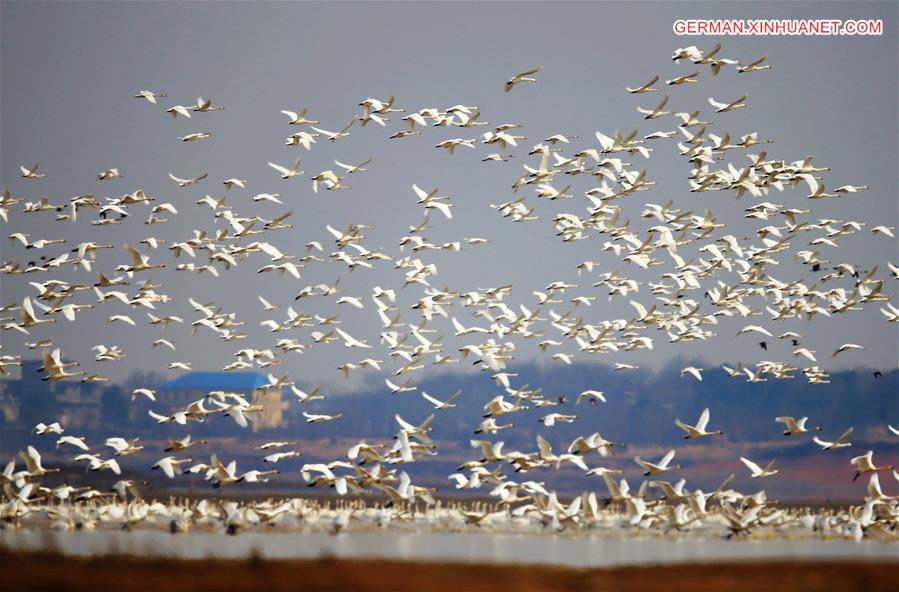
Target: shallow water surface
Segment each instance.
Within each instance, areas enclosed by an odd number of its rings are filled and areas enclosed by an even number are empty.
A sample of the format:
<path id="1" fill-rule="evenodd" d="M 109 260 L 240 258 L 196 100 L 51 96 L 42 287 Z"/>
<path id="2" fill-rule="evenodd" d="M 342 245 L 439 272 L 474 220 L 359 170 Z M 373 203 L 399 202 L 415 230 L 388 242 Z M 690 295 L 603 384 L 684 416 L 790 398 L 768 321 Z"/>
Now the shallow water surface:
<path id="1" fill-rule="evenodd" d="M 305 559 L 326 557 L 500 563 L 550 564 L 577 567 L 607 567 L 631 565 L 743 560 L 839 560 L 858 559 L 899 561 L 899 545 L 871 542 L 854 542 L 846 540 L 724 540 L 714 537 L 691 537 L 681 538 L 496 534 L 488 533 L 384 532 L 357 532 L 336 534 L 312 533 L 245 532 L 236 536 L 199 532 L 175 535 L 153 529 L 142 529 L 129 532 L 109 530 L 58 532 L 36 529 L 0 531 L 0 545 L 15 550 L 53 550 L 72 555 L 101 555 L 114 553 L 194 559 L 213 557 L 221 559 L 246 558 L 253 555 L 271 559 Z"/>

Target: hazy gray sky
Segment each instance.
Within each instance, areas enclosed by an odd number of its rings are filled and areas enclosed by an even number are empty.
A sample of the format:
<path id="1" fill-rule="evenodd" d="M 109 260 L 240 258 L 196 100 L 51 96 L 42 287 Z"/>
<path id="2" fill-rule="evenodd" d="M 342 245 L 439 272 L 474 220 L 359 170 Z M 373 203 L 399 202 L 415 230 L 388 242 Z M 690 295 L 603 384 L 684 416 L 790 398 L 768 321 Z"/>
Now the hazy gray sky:
<path id="1" fill-rule="evenodd" d="M 571 180 L 578 199 L 554 203 L 528 196 L 541 220 L 521 225 L 503 219 L 487 205 L 512 199 L 511 186 L 525 163 L 537 164 L 527 149 L 553 133 L 579 135 L 565 153 L 598 146 L 593 132 L 639 127 L 641 134 L 676 128 L 671 117 L 645 123 L 634 107 L 654 107 L 660 95 L 631 96 L 623 87 L 642 84 L 658 72 L 664 80 L 693 71 L 693 64 L 671 62 L 675 47 L 724 45 L 721 56 L 747 61 L 768 53 L 771 70 L 744 75 L 727 68 L 716 78 L 703 66 L 699 84 L 669 89 L 674 111 L 702 110 L 717 135 L 728 130 L 735 139 L 751 131 L 776 142 L 766 147 L 770 158 L 794 161 L 814 153 L 816 165 L 832 167 L 825 180 L 829 189 L 843 184 L 870 185 L 871 191 L 825 202 L 805 200 L 804 188 L 768 195 L 767 201 L 814 210 L 817 217 L 866 222 L 868 229 L 821 252 L 829 259 L 862 267 L 897 261 L 897 241 L 869 233 L 872 226 L 897 223 L 897 3 L 373 3 L 79 3 L 3 2 L 0 6 L 0 175 L 16 196 L 62 202 L 83 192 L 114 197 L 140 188 L 181 213 L 167 224 L 144 226 L 142 206 L 123 226 L 93 227 L 88 221 L 52 223 L 53 214 L 22 214 L 18 205 L 3 228 L 0 259 L 26 261 L 64 249 L 26 250 L 4 238 L 17 230 L 36 238 L 65 237 L 68 249 L 85 239 L 119 246 L 151 235 L 171 241 L 189 239 L 193 228 L 212 230 L 222 225 L 192 203 L 206 194 L 221 196 L 226 177 L 248 178 L 248 189 L 228 191 L 228 201 L 239 215 L 271 217 L 292 208 L 295 228 L 266 235 L 283 251 L 303 255 L 305 242 L 316 239 L 335 251 L 324 225 L 370 224 L 365 245 L 398 255 L 397 240 L 422 218 L 410 185 L 437 187 L 455 203 L 453 221 L 432 214 L 433 228 L 424 234 L 433 243 L 480 236 L 497 242 L 460 253 L 419 253 L 440 268 L 431 284 L 463 291 L 515 283 L 511 304 L 535 305 L 534 291 L 554 280 L 577 282 L 590 294 L 593 277 L 578 277 L 574 265 L 587 259 L 600 262 L 599 272 L 618 270 L 643 282 L 654 277 L 600 250 L 604 238 L 563 245 L 550 223 L 558 212 L 587 213 L 582 192 L 593 185 L 585 175 Z M 386 264 L 348 274 L 344 265 L 333 262 L 308 267 L 300 280 L 255 273 L 268 259 L 258 254 L 218 279 L 170 270 L 182 259 L 143 249 L 170 268 L 150 275 L 176 301 L 165 311 L 195 321 L 186 296 L 219 303 L 247 322 L 248 339 L 228 344 L 205 330 L 190 338 L 188 327 L 105 326 L 107 315 L 129 311 L 113 304 L 33 333 L 35 338 L 53 335 L 66 354 L 111 377 L 189 359 L 197 370 L 219 368 L 241 347 L 270 347 L 277 336 L 260 329 L 259 320 L 283 316 L 261 311 L 255 295 L 311 313 L 341 315 L 345 330 L 376 344 L 379 326 L 369 297 L 372 286 L 400 287 L 403 273 Z M 320 139 L 310 152 L 283 143 L 295 130 L 278 110 L 308 108 L 324 129 L 339 130 L 358 112 L 361 99 L 390 95 L 407 111 L 458 104 L 479 105 L 485 122 L 522 124 L 526 139 L 509 163 L 480 163 L 495 147 L 460 148 L 453 157 L 433 146 L 445 138 L 479 136 L 484 129 L 428 128 L 422 136 L 390 141 L 388 135 L 405 127 L 396 113 L 386 129 L 372 124 L 333 144 Z M 660 140 L 649 162 L 636 155 L 631 162 L 659 184 L 620 203 L 641 233 L 654 223 L 639 218 L 645 203 L 674 201 L 684 211 L 711 208 L 738 238 L 760 226 L 742 221 L 743 210 L 761 200 L 724 193 L 691 194 L 686 179 L 689 167 L 671 140 Z M 872 306 L 866 313 L 777 326 L 803 332 L 833 368 L 857 365 L 895 367 L 898 334 Z M 885 34 L 875 37 L 677 37 L 671 30 L 676 18 L 881 18 Z M 733 339 L 743 319 L 723 319 L 710 343 L 672 347 L 659 332 L 653 352 L 591 358 L 658 365 L 674 356 L 705 357 L 708 364 L 765 359 L 793 360 L 788 347 L 762 353 L 752 338 Z M 283 369 L 307 381 L 342 381 L 333 367 L 365 356 L 336 344 L 300 355 L 286 354 Z M 339 161 L 360 162 L 374 155 L 369 171 L 349 178 L 352 190 L 313 194 L 309 177 Z M 316 298 L 292 303 L 300 287 L 339 278 L 347 294 L 367 298 L 363 312 Z M 27 282 L 51 279 L 47 273 L 0 277 L 3 304 L 35 294 Z M 626 298 L 607 303 L 604 289 L 592 308 L 577 311 L 592 322 L 633 315 Z M 197 96 L 209 97 L 227 110 L 172 120 L 162 110 L 174 104 L 191 104 Z M 131 357 L 120 365 L 93 365 L 85 347 L 97 343 L 121 345 Z M 502 93 L 502 83 L 515 72 L 542 64 L 538 83 Z M 706 99 L 732 100 L 748 92 L 749 108 L 716 116 Z M 265 162 L 288 164 L 300 156 L 306 176 L 283 182 Z M 867 352 L 831 361 L 828 353 L 846 340 L 866 344 Z M 209 179 L 183 190 L 167 179 L 168 171 L 185 178 L 208 172 Z M 23 336 L 3 331 L 4 353 L 26 353 Z M 39 161 L 47 179 L 22 180 L 17 167 Z M 126 258 L 121 251 L 99 254 L 97 268 L 110 271 Z M 419 321 L 408 306 L 423 294 L 413 286 L 402 294 L 404 320 Z M 801 266 L 786 263 L 769 273 L 787 282 L 800 276 Z M 131 97 L 142 88 L 168 93 L 158 106 Z M 178 352 L 149 350 L 150 341 L 162 335 L 176 340 Z M 285 206 L 250 201 L 259 192 L 281 192 Z M 125 178 L 97 185 L 97 173 L 118 166 Z M 209 130 L 213 140 L 181 144 L 180 135 Z M 523 360 L 537 356 L 535 344 L 525 343 L 518 353 Z M 747 162 L 742 149 L 727 157 L 739 167 Z M 645 286 L 634 299 L 649 305 L 652 297 Z M 59 276 L 85 283 L 89 277 L 67 271 Z M 447 338 L 448 353 L 465 342 Z M 384 359 L 387 349 L 377 348 L 373 357 Z M 450 324 L 433 323 L 451 336 Z"/>

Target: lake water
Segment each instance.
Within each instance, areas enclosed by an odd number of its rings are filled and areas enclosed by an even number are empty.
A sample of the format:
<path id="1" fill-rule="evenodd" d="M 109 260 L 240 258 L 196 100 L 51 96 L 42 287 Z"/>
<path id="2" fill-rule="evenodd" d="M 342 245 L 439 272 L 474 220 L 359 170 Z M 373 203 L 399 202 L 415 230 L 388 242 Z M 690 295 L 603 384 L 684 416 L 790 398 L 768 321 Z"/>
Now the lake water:
<path id="1" fill-rule="evenodd" d="M 322 533 L 288 533 L 248 531 L 232 537 L 206 531 L 175 535 L 155 529 L 135 530 L 131 532 L 108 530 L 61 532 L 27 528 L 0 531 L 0 545 L 15 550 L 53 550 L 72 555 L 98 555 L 121 553 L 149 556 L 200 559 L 209 557 L 239 559 L 255 555 L 270 559 L 359 558 L 460 562 L 549 564 L 576 567 L 597 567 L 739 560 L 899 560 L 899 545 L 864 541 L 858 543 L 846 540 L 724 540 L 719 537 L 633 537 L 579 535 L 410 532 L 350 532 L 333 535 Z"/>

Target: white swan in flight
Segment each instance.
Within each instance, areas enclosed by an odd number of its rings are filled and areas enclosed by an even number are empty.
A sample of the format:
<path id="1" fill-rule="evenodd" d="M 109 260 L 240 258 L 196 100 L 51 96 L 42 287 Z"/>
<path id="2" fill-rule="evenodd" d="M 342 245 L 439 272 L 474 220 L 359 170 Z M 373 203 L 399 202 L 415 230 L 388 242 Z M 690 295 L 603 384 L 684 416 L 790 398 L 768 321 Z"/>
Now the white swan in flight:
<path id="1" fill-rule="evenodd" d="M 767 53 L 749 64 L 744 65 L 738 62 L 736 69 L 737 73 L 746 73 L 770 69 L 772 65 L 768 64 L 761 65 L 767 60 Z"/>
<path id="2" fill-rule="evenodd" d="M 892 471 L 895 467 L 892 465 L 877 467 L 873 461 L 873 450 L 869 450 L 863 455 L 857 456 L 851 459 L 850 462 L 855 468 L 856 472 L 853 478 L 853 482 L 857 480 L 859 476 L 868 473 L 876 473 L 882 471 Z"/>
<path id="3" fill-rule="evenodd" d="M 292 125 L 317 124 L 321 123 L 317 120 L 307 119 L 308 107 L 304 107 L 299 113 L 287 110 L 281 110 L 280 113 L 285 115 L 290 118 L 289 124 Z"/>
<path id="4" fill-rule="evenodd" d="M 288 168 L 268 161 L 268 165 L 279 173 L 282 179 L 286 180 L 298 176 L 303 175 L 304 171 L 300 170 L 301 159 L 297 158 L 292 168 Z"/>
<path id="5" fill-rule="evenodd" d="M 741 456 L 740 461 L 750 469 L 752 478 L 761 478 L 776 475 L 779 471 L 776 469 L 772 469 L 775 461 L 773 460 L 766 465 L 764 469 L 754 462 L 746 458 Z"/>
<path id="6" fill-rule="evenodd" d="M 852 443 L 847 440 L 852 434 L 854 428 L 850 427 L 838 438 L 832 442 L 824 441 L 817 437 L 818 436 L 813 437 L 813 441 L 817 444 L 822 447 L 823 450 L 833 450 L 841 448 L 850 447 Z"/>
<path id="7" fill-rule="evenodd" d="M 694 377 L 697 381 L 702 381 L 702 377 L 701 373 L 703 369 L 691 366 L 687 366 L 681 370 L 681 376 L 688 374 Z"/>
<path id="8" fill-rule="evenodd" d="M 310 127 L 320 134 L 328 138 L 329 141 L 334 142 L 349 135 L 349 129 L 356 123 L 356 118 L 354 117 L 349 124 L 348 124 L 338 132 L 333 132 L 312 126 Z"/>
<path id="9" fill-rule="evenodd" d="M 20 452 L 20 456 L 25 462 L 29 477 L 40 477 L 53 472 L 60 472 L 60 468 L 47 469 L 42 466 L 41 457 L 40 453 L 32 446 L 29 445 L 24 452 Z"/>
<path id="10" fill-rule="evenodd" d="M 44 424 L 43 422 L 39 422 L 35 427 L 33 431 L 36 435 L 54 434 L 61 435 L 64 431 L 59 422 L 54 422 L 48 425 Z"/>
<path id="11" fill-rule="evenodd" d="M 667 472 L 676 469 L 680 469 L 682 465 L 670 465 L 675 456 L 675 450 L 671 449 L 658 463 L 654 463 L 644 460 L 639 455 L 632 460 L 645 469 L 644 476 L 653 476 Z"/>
<path id="12" fill-rule="evenodd" d="M 135 94 L 133 98 L 144 99 L 150 103 L 155 104 L 157 103 L 157 98 L 163 97 L 167 97 L 167 94 L 161 92 L 157 92 L 146 90 L 142 90 Z"/>
<path id="13" fill-rule="evenodd" d="M 835 358 L 838 355 L 849 350 L 861 350 L 866 349 L 862 346 L 857 344 L 849 343 L 845 343 L 838 348 L 832 353 L 831 357 Z"/>
<path id="14" fill-rule="evenodd" d="M 638 106 L 637 111 L 645 115 L 644 119 L 649 120 L 658 118 L 673 113 L 670 111 L 665 111 L 664 109 L 670 97 L 666 94 L 664 97 L 656 107 L 652 109 L 648 109 Z"/>
<path id="15" fill-rule="evenodd" d="M 747 105 L 746 100 L 748 95 L 744 95 L 744 96 L 730 103 L 724 103 L 717 101 L 713 98 L 709 97 L 708 102 L 715 108 L 717 113 L 723 113 L 732 111 L 739 108 L 745 108 Z"/>
<path id="16" fill-rule="evenodd" d="M 536 79 L 531 76 L 542 70 L 543 66 L 538 66 L 514 75 L 504 84 L 504 92 L 509 92 L 518 84 L 525 82 L 536 82 Z"/>
<path id="17" fill-rule="evenodd" d="M 39 165 L 38 161 L 29 168 L 22 166 L 19 167 L 21 172 L 21 177 L 29 179 L 38 179 L 45 178 L 47 175 L 44 173 L 39 173 L 37 172 Z"/>
<path id="18" fill-rule="evenodd" d="M 212 139 L 212 133 L 207 131 L 203 132 L 191 133 L 181 137 L 178 139 L 183 142 L 191 142 L 206 139 Z"/>
<path id="19" fill-rule="evenodd" d="M 342 413 L 337 414 L 333 415 L 321 414 L 311 414 L 303 410 L 302 414 L 306 419 L 306 423 L 323 423 L 332 421 L 336 421 L 342 417 Z"/>
<path id="20" fill-rule="evenodd" d="M 180 470 L 180 465 L 193 462 L 192 459 L 177 459 L 172 456 L 168 456 L 159 460 L 151 466 L 151 470 L 160 469 L 170 479 L 174 479 L 176 470 Z"/>
<path id="21" fill-rule="evenodd" d="M 634 94 L 637 94 L 651 92 L 658 92 L 658 89 L 652 87 L 661 77 L 657 74 L 648 82 L 638 87 L 634 88 L 626 87 L 627 92 Z"/>
<path id="22" fill-rule="evenodd" d="M 595 404 L 596 401 L 607 402 L 603 391 L 593 390 L 587 390 L 580 393 L 576 399 L 575 404 L 576 405 L 580 404 L 582 400 L 588 400 L 591 405 Z"/>
<path id="23" fill-rule="evenodd" d="M 434 405 L 435 410 L 443 410 L 457 407 L 454 402 L 462 393 L 462 390 L 457 390 L 454 394 L 445 401 L 441 401 L 429 395 L 425 391 L 421 391 L 422 397 Z"/>
<path id="24" fill-rule="evenodd" d="M 184 178 L 180 178 L 176 176 L 170 172 L 168 175 L 171 179 L 177 183 L 179 187 L 187 187 L 195 184 L 204 179 L 208 177 L 208 173 L 205 173 L 199 176 L 200 177 L 186 179 Z"/>
<path id="25" fill-rule="evenodd" d="M 705 408 L 702 412 L 695 426 L 691 426 L 683 422 L 679 419 L 675 419 L 675 424 L 680 428 L 686 432 L 684 439 L 691 439 L 700 438 L 705 436 L 718 435 L 722 435 L 725 433 L 721 430 L 713 431 L 706 430 L 710 417 L 710 412 L 708 408 Z"/>
<path id="26" fill-rule="evenodd" d="M 812 428 L 806 428 L 806 423 L 809 418 L 804 416 L 797 421 L 795 418 L 788 416 L 780 416 L 775 418 L 775 422 L 785 424 L 787 429 L 783 432 L 783 435 L 788 436 L 797 435 L 814 431 L 822 431 L 820 426 Z"/>

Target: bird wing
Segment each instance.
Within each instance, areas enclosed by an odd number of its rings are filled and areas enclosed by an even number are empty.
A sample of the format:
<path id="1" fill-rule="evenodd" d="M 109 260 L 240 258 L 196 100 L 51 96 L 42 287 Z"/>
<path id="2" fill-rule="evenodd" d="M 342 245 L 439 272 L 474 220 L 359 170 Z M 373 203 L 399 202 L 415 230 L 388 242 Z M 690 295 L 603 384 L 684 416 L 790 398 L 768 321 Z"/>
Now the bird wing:
<path id="1" fill-rule="evenodd" d="M 420 201 L 426 201 L 430 196 L 430 194 L 421 189 L 417 184 L 413 184 L 412 187 L 413 190 L 419 198 Z"/>
<path id="2" fill-rule="evenodd" d="M 792 429 L 796 427 L 797 423 L 793 417 L 785 416 L 779 416 L 775 418 L 775 423 L 782 423 L 786 425 L 788 429 Z"/>
<path id="3" fill-rule="evenodd" d="M 545 459 L 551 458 L 553 455 L 551 447 L 548 441 L 540 435 L 538 433 L 537 438 L 537 442 L 541 457 Z"/>
<path id="4" fill-rule="evenodd" d="M 761 57 L 750 63 L 745 66 L 747 68 L 752 68 L 764 62 L 767 58 L 767 54 L 766 54 L 761 56 Z"/>
<path id="5" fill-rule="evenodd" d="M 658 464 L 658 466 L 663 467 L 667 467 L 667 466 L 675 456 L 675 450 L 672 449 L 664 456 Z"/>
<path id="6" fill-rule="evenodd" d="M 723 109 L 729 106 L 728 104 L 723 103 L 716 101 L 713 97 L 709 97 L 708 101 L 711 105 L 717 109 Z"/>
<path id="7" fill-rule="evenodd" d="M 318 128 L 314 126 L 310 126 L 313 130 L 330 138 L 334 138 L 338 134 L 322 129 Z"/>
<path id="8" fill-rule="evenodd" d="M 445 404 L 444 403 L 427 394 L 425 391 L 421 391 L 421 396 L 430 402 L 438 408 Z"/>
<path id="9" fill-rule="evenodd" d="M 697 423 L 695 427 L 699 431 L 704 431 L 708 424 L 710 417 L 710 412 L 708 408 L 705 408 L 701 414 Z"/>
<path id="10" fill-rule="evenodd" d="M 23 301 L 22 305 L 23 313 L 23 317 L 27 317 L 27 320 L 33 321 L 36 320 L 36 317 L 32 303 L 29 297 L 26 297 Z"/>
<path id="11" fill-rule="evenodd" d="M 438 209 L 447 219 L 452 219 L 452 214 L 450 209 L 450 205 L 443 202 L 433 201 L 428 204 L 428 208 Z"/>
<path id="12" fill-rule="evenodd" d="M 660 111 L 664 108 L 667 103 L 669 99 L 669 95 L 666 94 L 659 104 L 658 105 L 654 110 L 654 112 L 656 112 Z"/>
<path id="13" fill-rule="evenodd" d="M 124 248 L 129 254 L 131 258 L 132 262 L 132 266 L 139 266 L 144 263 L 144 259 L 143 255 L 131 246 L 125 243 Z"/>
<path id="14" fill-rule="evenodd" d="M 648 82 L 641 86 L 634 90 L 644 90 L 648 89 L 660 79 L 660 75 L 657 74 Z"/>
<path id="15" fill-rule="evenodd" d="M 823 448 L 828 448 L 834 444 L 831 442 L 826 442 L 822 440 L 816 436 L 812 438 L 814 442 Z"/>
<path id="16" fill-rule="evenodd" d="M 173 479 L 175 476 L 173 466 L 169 459 L 163 459 L 156 464 L 166 475 L 168 478 Z"/>
<path id="17" fill-rule="evenodd" d="M 850 426 L 836 441 L 836 443 L 844 443 L 850 437 L 854 430 L 854 428 Z"/>
<path id="18" fill-rule="evenodd" d="M 346 132 L 355 124 L 356 120 L 355 116 L 345 127 L 338 132 L 337 132 L 336 136 L 338 136 L 342 135 Z"/>
<path id="19" fill-rule="evenodd" d="M 744 457 L 740 457 L 740 459 L 744 465 L 748 467 L 753 474 L 757 474 L 763 472 L 760 466 L 752 461 Z"/>
<path id="20" fill-rule="evenodd" d="M 285 167 L 271 162 L 267 162 L 269 166 L 279 172 L 283 176 L 290 175 L 291 171 Z"/>

